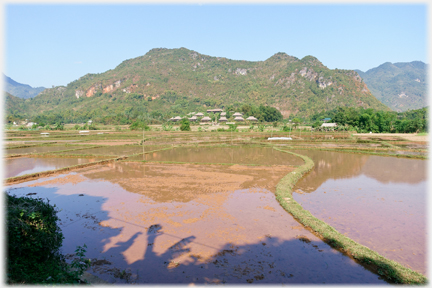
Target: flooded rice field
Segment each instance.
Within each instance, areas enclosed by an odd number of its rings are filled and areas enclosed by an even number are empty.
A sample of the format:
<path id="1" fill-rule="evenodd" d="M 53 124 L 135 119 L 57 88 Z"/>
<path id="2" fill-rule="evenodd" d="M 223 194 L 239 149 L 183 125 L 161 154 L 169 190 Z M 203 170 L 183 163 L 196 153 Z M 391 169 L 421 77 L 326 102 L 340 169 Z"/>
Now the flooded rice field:
<path id="1" fill-rule="evenodd" d="M 427 179 L 426 174 L 427 160 L 421 160 L 324 151 L 302 150 L 293 150 L 293 152 L 309 156 L 315 163 L 315 168 L 299 181 L 294 189 L 293 198 L 316 217 L 324 221 L 352 239 L 389 258 L 425 275 L 427 271 L 426 259 L 427 217 L 426 205 Z"/>
<path id="2" fill-rule="evenodd" d="M 143 146 L 133 145 L 126 145 L 122 146 L 110 146 L 100 147 L 88 149 L 73 151 L 69 151 L 62 154 L 71 154 L 94 155 L 104 155 L 123 156 L 137 154 L 143 152 Z M 167 146 L 157 145 L 152 145 L 150 146 L 145 146 L 144 151 L 148 151 L 161 149 Z"/>
<path id="3" fill-rule="evenodd" d="M 39 153 L 52 152 L 82 148 L 82 146 L 78 146 L 60 145 L 54 145 L 50 146 L 36 146 L 32 147 L 16 148 L 6 149 L 5 152 L 6 155 L 21 154 Z"/>
<path id="4" fill-rule="evenodd" d="M 4 163 L 5 173 L 5 178 L 13 177 L 40 172 L 51 170 L 58 169 L 70 166 L 88 163 L 98 161 L 104 158 L 71 158 L 49 157 L 21 157 L 19 158 L 6 159 Z"/>
<path id="5" fill-rule="evenodd" d="M 145 159 L 143 155 L 129 158 L 132 160 L 161 161 L 178 162 L 201 163 L 229 163 L 244 164 L 267 165 L 301 165 L 304 163 L 302 159 L 287 153 L 281 152 L 269 147 L 237 146 L 230 146 L 228 147 L 180 147 L 156 152 L 145 155 Z"/>
<path id="6" fill-rule="evenodd" d="M 274 195 L 275 187 L 282 177 L 296 168 L 288 165 L 291 159 L 282 160 L 280 152 L 266 163 L 273 166 L 170 164 L 131 162 L 119 162 L 83 168 L 67 173 L 18 184 L 6 186 L 8 193 L 23 196 L 50 198 L 50 203 L 59 206 L 60 226 L 64 234 L 63 253 L 73 253 L 77 245 L 88 245 L 86 257 L 92 258 L 92 267 L 87 271 L 111 283 L 238 283 L 242 284 L 255 283 L 314 283 L 387 284 L 375 274 L 367 270 L 349 258 L 331 248 L 293 219 L 277 202 Z M 258 158 L 248 158 L 247 149 L 238 148 L 236 155 L 253 162 L 264 163 L 264 158 L 276 152 L 264 149 Z M 216 150 L 217 160 L 233 161 L 227 151 Z M 202 157 L 207 157 L 204 150 L 197 150 Z M 181 161 L 195 162 L 184 156 Z"/>

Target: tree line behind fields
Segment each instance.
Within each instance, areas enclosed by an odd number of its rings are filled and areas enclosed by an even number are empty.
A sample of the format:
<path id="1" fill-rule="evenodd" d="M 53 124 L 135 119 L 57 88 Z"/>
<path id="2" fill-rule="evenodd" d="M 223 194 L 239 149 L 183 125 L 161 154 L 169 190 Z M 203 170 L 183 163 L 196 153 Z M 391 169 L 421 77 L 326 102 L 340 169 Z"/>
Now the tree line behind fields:
<path id="1" fill-rule="evenodd" d="M 369 132 L 378 133 L 407 133 L 424 132 L 428 131 L 428 108 L 424 108 L 402 112 L 376 110 L 369 108 L 369 109 L 346 107 L 339 107 L 330 111 L 325 111 L 312 115 L 310 121 L 314 124 L 311 126 L 316 127 L 321 125 L 321 120 L 325 118 L 331 118 L 331 122 L 336 123 L 340 126 L 355 130 L 359 133 L 365 133 Z"/>

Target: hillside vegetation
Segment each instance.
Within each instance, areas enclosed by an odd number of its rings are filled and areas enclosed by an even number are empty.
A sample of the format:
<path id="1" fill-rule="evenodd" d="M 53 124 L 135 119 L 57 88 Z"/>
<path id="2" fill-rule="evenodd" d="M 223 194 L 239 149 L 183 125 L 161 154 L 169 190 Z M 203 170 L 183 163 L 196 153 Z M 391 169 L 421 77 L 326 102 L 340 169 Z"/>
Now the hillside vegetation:
<path id="1" fill-rule="evenodd" d="M 98 74 L 88 74 L 70 83 L 66 87 L 62 86 L 46 89 L 35 98 L 26 100 L 23 107 L 11 107 L 11 110 L 33 119 L 37 114 L 40 120 L 47 122 L 84 122 L 90 119 L 98 123 L 113 124 L 126 124 L 143 117 L 153 121 L 165 121 L 173 116 L 184 115 L 189 112 L 202 112 L 210 108 L 224 108 L 228 110 L 235 110 L 246 104 L 258 106 L 271 106 L 277 108 L 286 119 L 291 115 L 306 117 L 323 110 L 329 110 L 339 107 L 359 107 L 386 110 L 390 110 L 374 97 L 358 74 L 351 70 L 330 70 L 314 57 L 310 56 L 299 59 L 283 53 L 278 53 L 264 61 L 255 62 L 232 60 L 224 58 L 207 56 L 184 48 L 176 49 L 161 49 L 151 50 L 143 56 L 124 61 L 114 69 Z"/>
<path id="2" fill-rule="evenodd" d="M 363 79 L 374 96 L 383 103 L 392 109 L 399 112 L 414 109 L 418 109 L 427 106 L 427 98 L 426 73 L 427 65 L 420 61 L 414 61 L 409 63 L 395 63 L 393 64 L 389 62 L 383 64 L 378 67 L 371 69 L 366 72 L 356 70 Z"/>

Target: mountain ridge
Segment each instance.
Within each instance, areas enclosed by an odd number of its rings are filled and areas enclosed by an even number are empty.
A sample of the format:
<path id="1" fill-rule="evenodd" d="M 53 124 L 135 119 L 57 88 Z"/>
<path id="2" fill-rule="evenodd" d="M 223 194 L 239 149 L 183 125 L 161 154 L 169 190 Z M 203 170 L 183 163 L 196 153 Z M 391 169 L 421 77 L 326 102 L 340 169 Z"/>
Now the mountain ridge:
<path id="1" fill-rule="evenodd" d="M 414 61 L 410 62 L 398 62 L 396 63 L 386 62 L 365 72 L 359 70 L 355 70 L 362 78 L 367 85 L 369 89 L 376 98 L 393 110 L 400 112 L 409 110 L 422 108 L 427 106 L 427 96 L 426 77 L 427 65 L 421 61 Z"/>
<path id="2" fill-rule="evenodd" d="M 122 118 L 130 119 L 144 113 L 162 115 L 157 119 L 166 119 L 181 113 L 206 110 L 211 107 L 237 107 L 243 104 L 272 106 L 281 111 L 285 118 L 294 115 L 305 117 L 321 110 L 330 110 L 338 106 L 359 107 L 389 110 L 372 95 L 359 75 L 354 70 L 329 69 L 313 56 L 306 56 L 300 59 L 282 52 L 276 53 L 264 61 L 231 60 L 223 57 L 208 56 L 185 48 L 171 49 L 155 47 L 142 56 L 125 60 L 114 68 L 98 74 L 87 74 L 66 85 L 46 89 L 31 101 L 26 101 L 28 109 L 33 116 L 43 113 L 48 114 L 62 113 L 68 115 L 66 119 L 82 119 L 90 117 L 97 118 L 103 121 L 113 121 L 117 114 L 129 114 Z M 122 111 L 116 108 L 121 105 Z"/>
<path id="3" fill-rule="evenodd" d="M 3 77 L 5 85 L 5 91 L 16 97 L 20 98 L 25 99 L 36 97 L 39 93 L 46 89 L 45 87 L 38 87 L 34 88 L 29 85 L 20 83 L 7 76 L 3 73 Z"/>

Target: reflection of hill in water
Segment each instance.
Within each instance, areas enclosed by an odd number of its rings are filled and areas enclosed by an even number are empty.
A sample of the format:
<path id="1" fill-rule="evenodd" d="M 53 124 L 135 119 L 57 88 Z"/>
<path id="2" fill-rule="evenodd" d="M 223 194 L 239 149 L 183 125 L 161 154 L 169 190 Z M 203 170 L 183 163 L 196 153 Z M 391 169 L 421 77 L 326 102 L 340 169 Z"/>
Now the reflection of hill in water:
<path id="1" fill-rule="evenodd" d="M 294 169 L 289 166 L 278 166 L 266 167 L 262 166 L 216 165 L 174 164 L 166 164 L 131 162 L 122 162 L 120 163 L 110 163 L 106 167 L 101 169 L 89 171 L 83 174 L 90 179 L 102 179 L 112 183 L 116 183 L 129 192 L 141 194 L 146 196 L 157 202 L 168 202 L 172 201 L 181 202 L 187 202 L 193 200 L 199 195 L 253 188 L 273 190 L 282 177 Z"/>
<path id="2" fill-rule="evenodd" d="M 304 176 L 296 185 L 295 189 L 300 189 L 305 192 L 313 192 L 326 181 L 329 179 L 351 178 L 361 173 L 363 165 L 364 165 L 370 156 L 366 155 L 335 152 L 312 150 L 293 150 L 293 152 L 311 157 L 315 164 L 314 169 Z"/>
<path id="3" fill-rule="evenodd" d="M 271 148 L 261 147 L 249 147 L 181 147 L 173 149 L 161 151 L 146 155 L 146 160 L 151 161 L 163 161 L 184 162 L 207 163 L 228 163 L 247 164 L 270 165 L 300 165 L 303 163 L 301 159 L 292 155 L 275 150 Z M 139 159 L 140 155 L 136 157 Z"/>
<path id="4" fill-rule="evenodd" d="M 395 182 L 396 183 L 407 183 L 414 184 L 426 180 L 426 171 L 427 161 L 425 160 L 411 159 L 390 157 L 370 156 L 362 168 L 361 172 L 367 176 L 375 179 L 383 183 Z"/>
<path id="5" fill-rule="evenodd" d="M 302 178 L 297 184 L 295 189 L 300 189 L 305 192 L 310 192 L 314 191 L 329 179 L 333 179 L 350 178 L 362 174 L 374 179 L 383 183 L 395 182 L 396 183 L 417 183 L 426 180 L 426 168 L 427 162 L 423 160 L 410 159 L 367 155 L 315 150 L 292 150 L 296 153 L 305 155 L 309 157 L 314 161 L 315 165 L 314 169 Z"/>

